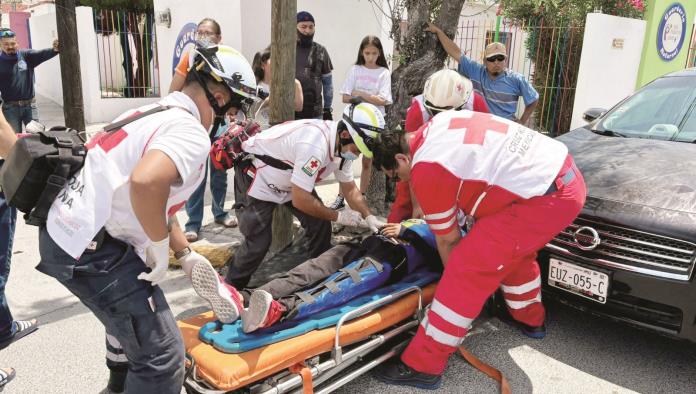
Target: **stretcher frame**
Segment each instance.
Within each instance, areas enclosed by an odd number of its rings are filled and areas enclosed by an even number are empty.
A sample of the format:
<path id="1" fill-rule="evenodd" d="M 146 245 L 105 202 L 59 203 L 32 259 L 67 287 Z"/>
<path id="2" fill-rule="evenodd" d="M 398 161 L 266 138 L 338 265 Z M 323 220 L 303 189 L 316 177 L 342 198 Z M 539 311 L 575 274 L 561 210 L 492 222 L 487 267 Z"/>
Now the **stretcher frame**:
<path id="1" fill-rule="evenodd" d="M 407 332 L 417 327 L 424 314 L 423 289 L 418 286 L 411 286 L 366 304 L 361 307 L 343 314 L 336 325 L 332 351 L 328 353 L 320 353 L 304 362 L 311 375 L 311 388 L 316 393 L 329 393 L 343 386 L 401 352 L 412 336 Z M 196 362 L 188 353 L 184 387 L 188 393 L 209 394 L 238 393 L 263 394 L 279 394 L 291 392 L 301 392 L 307 383 L 301 374 L 291 372 L 286 369 L 243 387 L 230 391 L 216 389 L 203 379 L 198 376 Z M 417 308 L 411 317 L 356 342 L 342 346 L 340 334 L 342 326 L 348 321 L 368 314 L 379 308 L 394 302 L 412 293 L 416 293 L 418 297 Z M 366 360 L 368 354 L 374 358 Z M 370 354 L 379 349 L 378 354 Z M 328 355 L 328 359 L 321 359 Z"/>

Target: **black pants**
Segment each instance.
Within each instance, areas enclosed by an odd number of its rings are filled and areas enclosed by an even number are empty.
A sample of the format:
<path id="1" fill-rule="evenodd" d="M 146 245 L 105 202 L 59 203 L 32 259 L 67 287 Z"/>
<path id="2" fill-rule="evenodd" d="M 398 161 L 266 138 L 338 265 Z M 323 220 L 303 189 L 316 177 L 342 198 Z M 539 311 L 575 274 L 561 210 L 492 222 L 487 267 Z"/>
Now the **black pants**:
<path id="1" fill-rule="evenodd" d="M 107 364 L 108 368 L 128 367 L 125 388 L 125 393 L 164 393 L 179 394 L 183 385 L 185 354 L 183 341 L 173 315 L 159 286 L 152 286 L 150 282 L 137 279 L 138 274 L 148 269 L 130 245 L 109 237 L 95 253 L 82 255 L 78 262 L 64 252 L 51 238 L 45 228 L 41 228 L 39 234 L 39 246 L 41 261 L 37 269 L 56 278 L 88 307 L 106 328 L 107 340 Z"/>
<path id="2" fill-rule="evenodd" d="M 239 289 L 245 288 L 253 274 L 257 269 L 268 251 L 272 241 L 272 231 L 273 211 L 279 204 L 254 198 L 246 194 L 253 179 L 245 173 L 249 166 L 240 165 L 235 168 L 235 209 L 240 231 L 244 237 L 243 242 L 234 255 L 227 263 L 228 270 L 225 281 Z M 310 257 L 317 257 L 331 247 L 331 222 L 311 216 L 293 207 L 291 203 L 286 203 L 292 211 L 293 215 L 297 217 L 305 231 L 309 248 Z M 318 200 L 318 195 L 313 190 L 313 194 Z"/>

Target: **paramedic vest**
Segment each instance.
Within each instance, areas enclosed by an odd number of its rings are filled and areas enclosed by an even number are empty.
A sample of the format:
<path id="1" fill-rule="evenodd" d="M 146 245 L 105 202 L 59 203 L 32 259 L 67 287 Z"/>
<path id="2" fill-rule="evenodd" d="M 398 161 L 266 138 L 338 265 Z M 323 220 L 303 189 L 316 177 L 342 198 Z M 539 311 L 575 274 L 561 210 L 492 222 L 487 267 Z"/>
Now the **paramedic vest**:
<path id="1" fill-rule="evenodd" d="M 567 147 L 562 143 L 511 121 L 496 116 L 466 110 L 445 112 L 435 116 L 422 132 L 420 140 L 415 142 L 412 168 L 421 163 L 436 163 L 464 182 L 471 181 L 484 185 L 484 191 L 492 187 L 497 187 L 521 198 L 527 199 L 545 194 L 552 182 L 557 176 L 568 154 Z"/>

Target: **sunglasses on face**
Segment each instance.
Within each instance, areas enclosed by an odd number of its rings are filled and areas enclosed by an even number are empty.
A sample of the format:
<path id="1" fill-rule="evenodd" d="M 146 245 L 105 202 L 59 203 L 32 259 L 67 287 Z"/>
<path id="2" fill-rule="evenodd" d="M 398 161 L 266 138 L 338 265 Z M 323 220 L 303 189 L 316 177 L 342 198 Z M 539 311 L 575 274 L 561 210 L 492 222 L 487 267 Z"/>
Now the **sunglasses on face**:
<path id="1" fill-rule="evenodd" d="M 505 60 L 507 58 L 503 55 L 495 55 L 497 56 L 493 56 L 486 59 L 489 62 L 501 62 Z"/>
<path id="2" fill-rule="evenodd" d="M 17 35 L 12 31 L 6 30 L 4 31 L 0 31 L 0 38 L 9 38 L 14 37 Z"/>

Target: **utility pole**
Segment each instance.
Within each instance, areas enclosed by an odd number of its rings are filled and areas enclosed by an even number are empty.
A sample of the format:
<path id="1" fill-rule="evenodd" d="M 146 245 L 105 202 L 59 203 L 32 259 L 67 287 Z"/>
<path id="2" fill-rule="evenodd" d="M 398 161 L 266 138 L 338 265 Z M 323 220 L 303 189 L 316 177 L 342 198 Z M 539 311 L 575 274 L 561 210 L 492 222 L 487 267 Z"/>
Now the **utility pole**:
<path id="1" fill-rule="evenodd" d="M 272 9 L 271 67 L 272 73 L 271 81 L 269 121 L 271 125 L 277 124 L 294 119 L 294 91 L 296 48 L 296 13 L 297 5 L 296 0 L 272 0 Z M 272 228 L 272 241 L 271 251 L 276 252 L 288 245 L 292 240 L 292 215 L 290 209 L 284 205 L 279 205 L 274 212 Z"/>
<path id="2" fill-rule="evenodd" d="M 58 37 L 60 44 L 60 54 L 61 76 L 63 91 L 63 107 L 66 126 L 79 131 L 85 130 L 83 99 L 81 79 L 80 60 L 76 22 L 76 0 L 55 0 Z"/>

